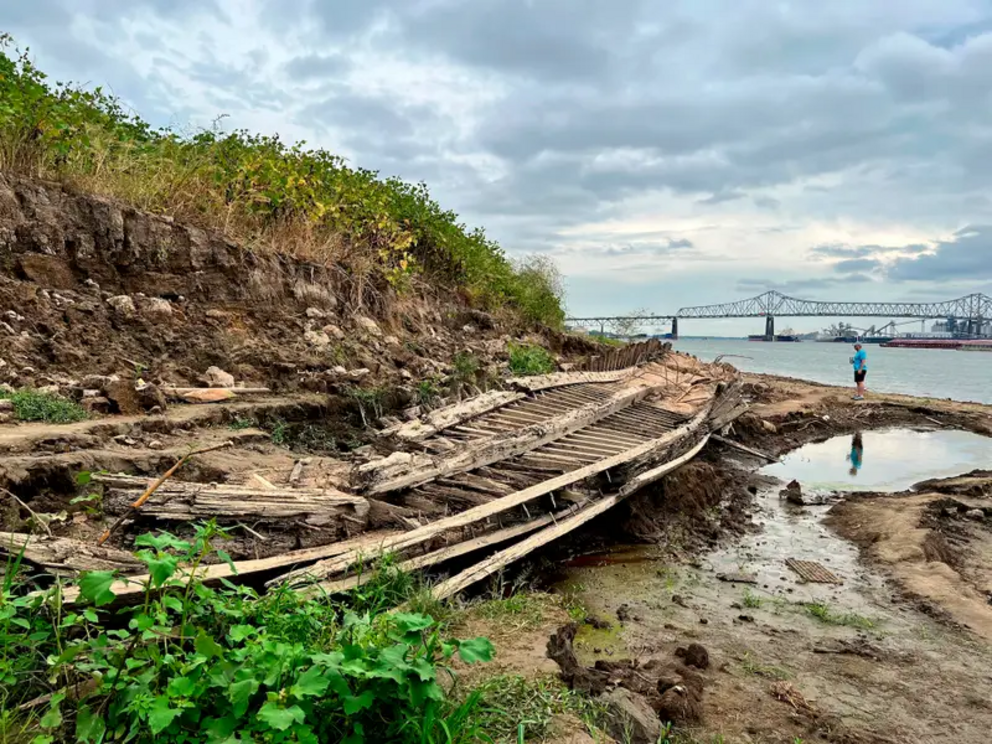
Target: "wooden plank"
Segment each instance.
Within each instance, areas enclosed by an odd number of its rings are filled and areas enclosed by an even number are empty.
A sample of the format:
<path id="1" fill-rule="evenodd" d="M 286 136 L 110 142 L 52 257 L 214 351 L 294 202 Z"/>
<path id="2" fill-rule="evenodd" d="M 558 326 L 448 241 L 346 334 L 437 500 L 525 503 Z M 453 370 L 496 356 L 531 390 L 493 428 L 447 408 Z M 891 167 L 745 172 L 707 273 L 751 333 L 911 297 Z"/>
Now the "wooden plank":
<path id="1" fill-rule="evenodd" d="M 389 532 L 368 533 L 353 539 L 332 544 L 290 552 L 267 558 L 235 562 L 236 571 L 232 571 L 229 565 L 225 563 L 199 567 L 196 578 L 211 585 L 223 579 L 241 578 L 282 568 L 310 563 L 352 550 L 373 549 L 382 542 L 403 533 Z M 149 578 L 147 574 L 139 574 L 126 577 L 113 583 L 110 588 L 120 601 L 126 601 L 130 598 L 141 598 L 145 593 L 144 585 Z M 72 604 L 79 600 L 79 587 L 67 587 L 62 590 L 63 601 L 68 604 Z M 176 578 L 182 581 L 189 581 L 190 572 L 181 573 Z"/>
<path id="2" fill-rule="evenodd" d="M 763 460 L 767 461 L 771 463 L 778 462 L 778 458 L 772 456 L 767 453 L 749 447 L 734 441 L 718 435 L 712 435 L 714 440 L 724 445 Z"/>
<path id="3" fill-rule="evenodd" d="M 449 530 L 475 523 L 491 516 L 507 511 L 539 497 L 645 455 L 653 451 L 672 444 L 701 426 L 706 419 L 709 411 L 708 406 L 683 427 L 617 455 L 605 458 L 586 466 L 549 479 L 491 502 L 442 519 L 383 542 L 382 549 L 393 552 L 404 550 L 424 542 Z M 348 569 L 361 558 L 361 551 L 355 550 L 316 564 L 308 571 L 321 580 Z M 290 573 L 270 583 L 292 580 L 294 574 Z"/>
<path id="4" fill-rule="evenodd" d="M 437 599 L 445 599 L 494 573 L 509 564 L 525 556 L 534 550 L 574 530 L 627 498 L 649 482 L 657 479 L 677 469 L 692 459 L 707 444 L 707 436 L 687 453 L 629 482 L 617 494 L 606 497 L 582 509 L 572 516 L 527 538 L 437 585 L 432 590 L 432 595 Z"/>
<path id="5" fill-rule="evenodd" d="M 630 369 L 616 371 L 602 372 L 560 372 L 531 377 L 511 378 L 508 382 L 511 386 L 532 392 L 586 383 L 597 383 L 614 382 L 625 379 L 635 371 Z"/>
<path id="6" fill-rule="evenodd" d="M 100 546 L 74 539 L 58 537 L 40 536 L 20 533 L 0 532 L 0 551 L 16 557 L 23 551 L 23 558 L 31 563 L 48 569 L 57 574 L 73 574 L 79 571 L 111 571 L 115 570 L 128 571 L 139 570 L 145 565 L 132 554 L 126 551 Z"/>
<path id="7" fill-rule="evenodd" d="M 480 536 L 402 562 L 397 565 L 398 569 L 408 572 L 435 565 L 472 552 L 504 542 L 529 533 L 567 517 L 581 507 L 586 501 L 582 500 L 554 514 L 548 514 L 527 522 Z M 366 573 L 331 582 L 324 582 L 308 587 L 307 591 L 317 591 L 330 595 L 348 591 L 362 584 L 373 572 Z M 292 585 L 295 589 L 306 582 L 302 582 Z"/>
<path id="8" fill-rule="evenodd" d="M 490 391 L 480 396 L 430 412 L 424 419 L 405 423 L 382 431 L 382 436 L 394 436 L 407 441 L 421 441 L 443 430 L 511 403 L 521 400 L 525 397 L 522 393 L 509 391 Z"/>

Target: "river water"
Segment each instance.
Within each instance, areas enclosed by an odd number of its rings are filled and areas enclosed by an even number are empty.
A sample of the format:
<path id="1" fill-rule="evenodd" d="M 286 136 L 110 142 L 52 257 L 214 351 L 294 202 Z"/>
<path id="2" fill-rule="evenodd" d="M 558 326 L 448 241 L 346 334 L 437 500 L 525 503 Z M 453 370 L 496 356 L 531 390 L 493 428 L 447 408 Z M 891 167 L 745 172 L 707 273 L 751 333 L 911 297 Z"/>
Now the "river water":
<path id="1" fill-rule="evenodd" d="M 992 352 L 971 352 L 950 350 L 887 348 L 867 344 L 869 374 L 867 378 L 868 390 L 882 392 L 992 404 Z M 811 380 L 828 384 L 853 386 L 853 371 L 849 361 L 854 352 L 852 346 L 846 344 L 810 342 L 788 343 L 751 342 L 746 340 L 707 340 L 681 339 L 673 343 L 676 349 L 692 354 L 705 361 L 711 361 L 719 355 L 734 355 L 724 360 L 744 371 L 774 374 Z"/>

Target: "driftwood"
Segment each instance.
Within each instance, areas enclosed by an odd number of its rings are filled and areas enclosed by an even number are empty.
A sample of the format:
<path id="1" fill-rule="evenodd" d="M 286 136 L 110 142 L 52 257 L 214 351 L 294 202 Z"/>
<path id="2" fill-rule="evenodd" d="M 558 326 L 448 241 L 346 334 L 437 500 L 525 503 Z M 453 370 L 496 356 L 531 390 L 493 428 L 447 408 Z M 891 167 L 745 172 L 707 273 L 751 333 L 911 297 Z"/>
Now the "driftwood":
<path id="1" fill-rule="evenodd" d="M 448 428 L 455 426 L 468 420 L 524 398 L 525 396 L 519 393 L 506 391 L 491 391 L 484 394 L 456 404 L 438 409 L 427 414 L 423 419 L 405 423 L 383 430 L 381 436 L 392 436 L 409 441 L 420 441 Z"/>
<path id="2" fill-rule="evenodd" d="M 406 453 L 397 453 L 383 460 L 371 462 L 359 467 L 359 475 L 370 481 L 367 492 L 375 494 L 417 486 L 439 477 L 478 468 L 528 451 L 567 435 L 636 402 L 650 392 L 649 388 L 637 386 L 619 391 L 602 402 L 592 402 L 540 423 L 484 439 L 446 458 L 396 457 Z"/>
<path id="3" fill-rule="evenodd" d="M 122 550 L 91 545 L 79 540 L 17 533 L 0 532 L 0 551 L 13 555 L 23 554 L 24 559 L 34 564 L 48 569 L 57 574 L 73 574 L 80 571 L 110 571 L 114 570 L 129 571 L 140 570 L 144 565 L 130 553 Z"/>
<path id="4" fill-rule="evenodd" d="M 380 543 L 398 534 L 394 532 L 365 533 L 356 538 L 327 545 L 290 552 L 267 558 L 242 561 L 234 563 L 235 571 L 227 563 L 223 563 L 200 567 L 195 575 L 197 579 L 207 584 L 215 584 L 225 579 L 230 580 L 236 577 L 243 579 L 247 577 L 293 566 L 303 565 L 352 550 L 375 550 Z M 111 584 L 110 590 L 116 595 L 117 601 L 125 602 L 144 596 L 148 574 L 128 576 Z M 72 604 L 79 600 L 79 587 L 70 587 L 62 589 L 62 599 L 67 604 Z M 174 578 L 187 582 L 191 576 L 190 572 L 181 572 Z"/>
<path id="5" fill-rule="evenodd" d="M 707 418 L 708 409 L 702 412 L 684 426 L 616 455 L 605 458 L 482 505 L 434 522 L 384 542 L 382 550 L 393 552 L 407 549 L 424 542 L 448 530 L 469 525 L 524 504 L 539 497 L 620 465 L 672 444 L 699 428 Z M 316 579 L 324 579 L 346 570 L 363 557 L 359 551 L 353 551 L 314 565 L 305 572 Z M 291 573 L 279 579 L 292 582 L 300 577 Z"/>
<path id="6" fill-rule="evenodd" d="M 127 512 L 123 515 L 102 534 L 97 543 L 102 546 L 110 537 L 127 519 L 131 514 L 142 506 L 164 483 L 170 477 L 187 461 L 193 456 L 232 446 L 234 442 L 229 441 L 191 451 L 178 460 L 174 465 L 144 491 L 130 506 Z"/>
<path id="7" fill-rule="evenodd" d="M 344 515 L 362 519 L 369 513 L 368 501 L 362 497 L 343 493 L 332 488 L 318 489 L 267 488 L 255 489 L 248 487 L 211 484 L 173 482 L 160 488 L 154 496 L 148 499 L 141 512 L 148 516 L 160 519 L 183 520 L 217 517 L 237 519 L 247 518 L 271 521 L 294 518 L 303 518 L 305 522 L 314 526 L 322 526 L 333 523 Z M 119 475 L 98 479 L 113 483 L 105 499 L 105 508 L 113 512 L 117 503 L 133 498 L 137 491 L 123 489 L 119 487 L 123 480 Z"/>
<path id="8" fill-rule="evenodd" d="M 765 460 L 771 463 L 777 462 L 778 458 L 772 456 L 767 453 L 749 447 L 734 441 L 718 435 L 712 435 L 713 440 L 731 448 L 760 459 Z"/>
<path id="9" fill-rule="evenodd" d="M 449 597 L 528 554 L 534 550 L 570 532 L 624 500 L 644 486 L 679 468 L 698 454 L 710 438 L 706 435 L 702 441 L 685 454 L 628 482 L 617 494 L 605 497 L 582 509 L 577 513 L 495 554 L 484 561 L 452 577 L 433 588 L 432 593 L 435 598 L 442 599 Z"/>

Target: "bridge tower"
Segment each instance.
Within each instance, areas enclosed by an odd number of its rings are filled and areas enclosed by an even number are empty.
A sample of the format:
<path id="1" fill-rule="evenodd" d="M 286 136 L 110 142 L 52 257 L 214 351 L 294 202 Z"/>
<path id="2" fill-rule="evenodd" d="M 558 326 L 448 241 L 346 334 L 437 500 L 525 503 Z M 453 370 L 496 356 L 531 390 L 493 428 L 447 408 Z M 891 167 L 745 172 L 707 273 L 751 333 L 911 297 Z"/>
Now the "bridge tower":
<path id="1" fill-rule="evenodd" d="M 672 317 L 671 338 L 673 340 L 678 340 L 679 336 L 678 317 Z"/>
<path id="2" fill-rule="evenodd" d="M 769 314 L 766 318 L 765 341 L 773 341 L 775 338 L 775 330 L 774 317 Z"/>

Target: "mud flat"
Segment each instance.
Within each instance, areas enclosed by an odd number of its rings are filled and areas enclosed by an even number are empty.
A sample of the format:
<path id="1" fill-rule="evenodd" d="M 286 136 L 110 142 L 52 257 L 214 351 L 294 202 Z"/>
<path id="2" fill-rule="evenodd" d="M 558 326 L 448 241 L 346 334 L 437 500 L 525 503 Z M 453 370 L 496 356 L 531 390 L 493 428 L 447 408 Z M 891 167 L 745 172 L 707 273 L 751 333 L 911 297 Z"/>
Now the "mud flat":
<path id="1" fill-rule="evenodd" d="M 570 685 L 593 692 L 618 686 L 638 698 L 661 719 L 675 722 L 673 741 L 787 743 L 821 741 L 852 743 L 987 742 L 992 728 L 992 498 L 992 439 L 988 438 L 992 407 L 897 396 L 877 396 L 856 405 L 847 390 L 765 376 L 750 376 L 744 381 L 753 405 L 727 435 L 732 444 L 709 448 L 706 455 L 635 499 L 614 522 L 584 536 L 546 567 L 552 593 L 560 595 L 575 622 L 562 626 L 549 623 L 533 632 L 550 636 L 548 650 Z M 775 463 L 746 454 L 738 445 L 769 454 Z M 534 645 L 525 633 L 514 642 Z M 629 545 L 631 533 L 643 539 Z"/>

